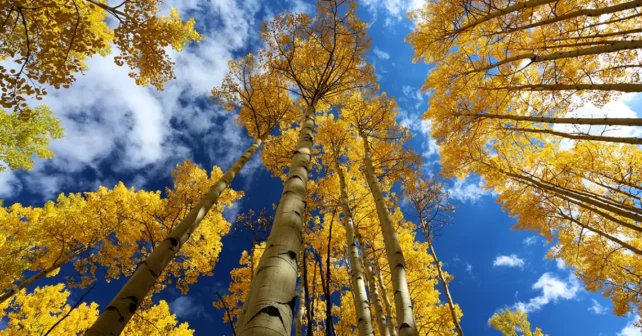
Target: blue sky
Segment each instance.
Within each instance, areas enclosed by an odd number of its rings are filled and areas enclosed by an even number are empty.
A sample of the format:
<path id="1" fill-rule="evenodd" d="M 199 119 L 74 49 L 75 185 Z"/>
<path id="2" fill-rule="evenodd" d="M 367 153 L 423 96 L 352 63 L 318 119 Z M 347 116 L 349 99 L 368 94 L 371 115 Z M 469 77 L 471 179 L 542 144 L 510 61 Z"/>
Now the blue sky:
<path id="1" fill-rule="evenodd" d="M 258 49 L 262 44 L 257 35 L 261 21 L 287 8 L 299 11 L 310 11 L 314 8 L 300 0 L 279 1 L 237 0 L 168 0 L 165 7 L 177 7 L 183 16 L 197 18 L 197 28 L 207 36 L 205 40 L 174 56 L 177 79 L 169 83 L 164 91 L 138 87 L 127 76 L 127 70 L 114 65 L 111 57 L 96 57 L 88 62 L 89 69 L 70 89 L 53 92 L 43 100 L 55 111 L 65 127 L 66 137 L 53 143 L 56 159 L 38 162 L 32 172 L 7 172 L 0 174 L 0 195 L 6 206 L 16 202 L 33 205 L 41 205 L 61 192 L 76 192 L 94 190 L 101 184 L 111 188 L 118 180 L 139 188 L 158 190 L 170 184 L 170 169 L 188 157 L 207 169 L 216 164 L 226 169 L 250 142 L 245 132 L 233 122 L 233 116 L 208 102 L 209 90 L 220 83 L 229 59 Z M 544 258 L 550 244 L 532 233 L 509 230 L 516 221 L 502 212 L 493 195 L 481 189 L 482 181 L 474 177 L 461 181 L 446 181 L 452 200 L 457 207 L 455 224 L 442 230 L 435 242 L 435 247 L 447 270 L 456 277 L 450 287 L 454 298 L 464 312 L 462 326 L 467 335 L 498 335 L 486 322 L 496 310 L 517 305 L 529 311 L 530 321 L 550 335 L 642 335 L 632 327 L 633 316 L 617 317 L 610 314 L 611 304 L 597 293 L 586 292 L 582 285 L 562 263 Z M 438 173 L 438 147 L 429 137 L 430 125 L 418 119 L 427 108 L 428 96 L 418 91 L 430 69 L 428 65 L 411 63 L 412 49 L 403 39 L 413 27 L 405 18 L 407 11 L 420 5 L 422 0 L 370 0 L 360 2 L 359 16 L 371 24 L 369 31 L 373 41 L 369 59 L 374 65 L 382 90 L 396 97 L 402 111 L 399 121 L 411 127 L 414 135 L 410 145 L 424 156 L 427 172 Z M 222 313 L 211 306 L 216 291 L 226 291 L 230 270 L 237 265 L 241 251 L 249 247 L 244 240 L 228 236 L 213 277 L 202 278 L 186 296 L 179 296 L 177 291 L 168 290 L 158 297 L 171 301 L 171 310 L 197 330 L 196 335 L 232 333 L 222 322 Z M 281 181 L 270 177 L 257 156 L 246 167 L 232 187 L 246 190 L 246 196 L 227 214 L 229 218 L 248 209 L 270 208 L 281 194 Z M 638 96 L 627 96 L 607 107 L 620 116 L 631 116 L 642 111 L 642 99 Z M 89 298 L 104 307 L 119 287 L 120 282 L 100 283 Z M 71 301 L 77 299 L 81 292 L 74 292 Z M 45 282 L 58 282 L 60 276 Z"/>

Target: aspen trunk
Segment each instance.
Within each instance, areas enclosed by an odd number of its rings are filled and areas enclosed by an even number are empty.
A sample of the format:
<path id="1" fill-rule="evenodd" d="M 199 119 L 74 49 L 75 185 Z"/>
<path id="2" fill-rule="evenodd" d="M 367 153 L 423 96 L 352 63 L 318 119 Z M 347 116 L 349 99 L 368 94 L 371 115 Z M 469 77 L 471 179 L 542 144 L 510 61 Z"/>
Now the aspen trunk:
<path id="1" fill-rule="evenodd" d="M 21 290 L 58 269 L 63 265 L 70 261 L 81 253 L 77 251 L 62 259 L 56 262 L 49 267 L 40 271 L 32 276 L 11 288 L 6 292 L 0 295 L 0 304 L 6 301 L 12 297 Z"/>
<path id="2" fill-rule="evenodd" d="M 630 219 L 634 220 L 638 222 L 642 222 L 642 215 L 629 212 L 615 206 L 610 205 L 598 200 L 587 197 L 562 187 L 556 186 L 549 183 L 542 183 L 528 177 L 512 173 L 507 173 L 509 176 L 526 181 L 544 190 L 551 191 L 557 194 L 569 197 L 578 201 L 578 203 L 583 203 L 591 205 Z M 642 228 L 632 225 L 628 228 L 642 232 Z"/>
<path id="3" fill-rule="evenodd" d="M 480 24 L 501 16 L 514 12 L 530 8 L 533 8 L 542 5 L 558 1 L 559 0 L 530 0 L 520 3 L 501 9 L 495 11 L 458 29 L 449 34 L 456 34 L 462 32 L 467 29 L 474 27 Z"/>
<path id="4" fill-rule="evenodd" d="M 336 159 L 335 160 L 335 169 L 339 177 L 340 185 L 341 204 L 344 224 L 346 228 L 346 246 L 348 247 L 351 269 L 352 288 L 354 295 L 355 308 L 357 320 L 357 324 L 360 336 L 374 335 L 369 303 L 366 290 L 363 266 L 357 244 L 358 240 L 355 236 L 355 231 L 353 218 L 349 204 L 345 177 Z"/>
<path id="5" fill-rule="evenodd" d="M 599 46 L 569 51 L 556 52 L 545 55 L 538 55 L 533 53 L 516 55 L 480 68 L 465 72 L 462 74 L 468 74 L 490 70 L 499 66 L 510 63 L 527 59 L 530 59 L 532 64 L 533 63 L 548 61 L 567 58 L 574 58 L 582 56 L 594 55 L 634 49 L 642 48 L 642 41 L 623 41 L 604 46 Z"/>
<path id="6" fill-rule="evenodd" d="M 384 300 L 386 312 L 388 329 L 391 336 L 397 336 L 397 331 L 395 325 L 393 311 L 392 306 L 387 293 L 387 288 L 383 280 L 381 272 L 381 268 L 378 264 L 378 262 L 376 259 L 376 255 L 373 255 L 373 263 L 376 264 L 375 270 L 376 272 L 378 284 L 381 291 L 381 295 Z"/>
<path id="7" fill-rule="evenodd" d="M 217 201 L 219 197 L 261 145 L 261 140 L 256 140 L 249 148 L 219 180 L 210 188 L 208 192 L 187 215 L 169 234 L 164 240 L 157 245 L 143 263 L 141 263 L 134 273 L 90 328 L 84 335 L 93 336 L 119 335 L 149 292 L 164 269 L 196 229 L 209 210 Z"/>
<path id="8" fill-rule="evenodd" d="M 460 116 L 469 116 L 483 118 L 508 120 L 537 122 L 559 124 L 593 125 L 625 126 L 642 126 L 642 118 L 568 118 L 546 117 L 522 116 L 513 115 L 489 114 L 461 113 Z"/>
<path id="9" fill-rule="evenodd" d="M 517 90 L 540 91 L 554 91 L 577 90 L 613 91 L 626 92 L 642 92 L 642 84 L 621 83 L 615 84 L 610 84 L 547 84 L 521 85 L 497 87 L 481 87 L 481 89 L 490 90 Z"/>
<path id="10" fill-rule="evenodd" d="M 615 32 L 603 34 L 599 34 L 582 36 L 570 37 L 562 39 L 560 39 L 561 41 L 568 40 L 575 40 L 594 39 L 608 37 L 626 35 L 628 35 L 642 32 L 642 28 L 635 28 L 637 29 L 623 30 L 622 30 Z"/>
<path id="11" fill-rule="evenodd" d="M 428 244 L 429 250 L 435 262 L 436 267 L 438 272 L 438 276 L 443 288 L 446 299 L 451 315 L 452 320 L 455 326 L 456 331 L 459 336 L 464 336 L 463 330 L 460 324 L 456 314 L 454 305 L 452 297 L 449 290 L 448 284 L 443 274 L 442 270 L 441 263 L 437 257 L 436 253 L 433 246 L 430 236 L 427 232 L 424 225 L 422 225 L 424 235 Z"/>
<path id="12" fill-rule="evenodd" d="M 614 13 L 642 6 L 642 0 L 632 1 L 607 7 L 591 9 L 582 9 L 567 14 L 556 16 L 551 18 L 515 28 L 502 30 L 501 34 L 508 34 L 514 32 L 551 24 L 566 20 L 580 16 L 597 17 L 605 14 Z"/>
<path id="13" fill-rule="evenodd" d="M 400 336 L 414 336 L 418 334 L 413 311 L 413 307 L 406 278 L 405 261 L 401 247 L 389 212 L 374 172 L 368 140 L 365 134 L 360 134 L 363 141 L 364 150 L 365 172 L 368 185 L 375 201 L 377 212 L 382 229 L 385 247 L 393 284 L 395 306 L 397 314 L 397 321 Z"/>
<path id="14" fill-rule="evenodd" d="M 296 326 L 296 336 L 303 336 L 302 332 L 303 324 L 304 309 L 305 301 L 305 286 L 303 283 L 303 278 L 299 286 L 299 304 L 297 313 Z"/>
<path id="15" fill-rule="evenodd" d="M 297 148 L 293 153 L 288 175 L 284 184 L 284 189 L 275 214 L 273 225 L 260 261 L 246 301 L 247 309 L 243 319 L 239 324 L 239 336 L 260 335 L 290 335 L 293 321 L 293 312 L 297 296 L 296 292 L 298 255 L 301 249 L 303 234 L 302 220 L 306 205 L 307 193 L 308 172 L 313 144 L 313 130 L 315 126 L 315 116 L 314 103 L 308 109 L 299 136 Z"/>
<path id="16" fill-rule="evenodd" d="M 585 202 L 581 200 L 579 202 L 575 196 L 574 198 L 572 193 L 567 197 L 568 192 L 564 192 L 552 187 L 536 183 L 529 179 L 520 176 L 516 174 L 502 172 L 510 176 L 515 180 L 530 186 L 534 188 L 552 192 L 559 198 L 569 202 L 587 210 L 594 212 L 607 219 L 622 226 L 638 232 L 642 232 L 642 228 L 635 225 L 616 218 L 596 208 L 597 207 L 604 209 L 604 206 L 597 205 L 593 202 Z M 604 210 L 611 211 L 608 208 Z M 589 206 L 591 205 L 596 207 Z"/>
<path id="17" fill-rule="evenodd" d="M 621 246 L 638 255 L 642 256 L 642 250 L 639 249 L 629 244 L 622 240 L 608 234 L 600 230 L 591 227 L 573 218 L 562 213 L 557 218 L 568 220 L 576 224 L 581 227 L 590 231 L 608 240 Z"/>
<path id="18" fill-rule="evenodd" d="M 364 254 L 364 258 L 366 262 L 364 266 L 366 272 L 366 276 L 368 280 L 368 289 L 372 297 L 374 303 L 377 323 L 379 331 L 381 336 L 391 336 L 388 327 L 385 314 L 383 310 L 383 304 L 374 275 L 372 264 L 368 254 L 367 248 L 362 249 Z"/>
<path id="19" fill-rule="evenodd" d="M 588 135 L 578 135 L 562 132 L 552 130 L 542 129 L 514 128 L 510 127 L 504 127 L 503 129 L 508 131 L 512 131 L 530 133 L 539 133 L 548 134 L 570 139 L 576 140 L 597 141 L 617 143 L 635 144 L 637 145 L 642 144 L 642 138 L 630 137 L 612 137 L 608 136 Z"/>

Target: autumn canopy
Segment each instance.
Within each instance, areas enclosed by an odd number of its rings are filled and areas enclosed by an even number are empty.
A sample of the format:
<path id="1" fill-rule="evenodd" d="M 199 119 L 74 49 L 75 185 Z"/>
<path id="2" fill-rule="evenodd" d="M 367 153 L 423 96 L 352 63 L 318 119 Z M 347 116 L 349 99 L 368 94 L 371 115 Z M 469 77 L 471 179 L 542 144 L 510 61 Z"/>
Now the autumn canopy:
<path id="1" fill-rule="evenodd" d="M 228 55 L 226 72 L 210 71 L 206 62 L 197 63 L 198 73 L 219 74 L 196 113 L 185 100 L 161 100 L 186 114 L 160 121 L 174 128 L 159 138 L 194 136 L 206 145 L 195 143 L 156 169 L 145 165 L 148 176 L 159 176 L 144 183 L 124 183 L 117 168 L 115 178 L 104 178 L 101 164 L 88 168 L 100 183 L 82 189 L 80 179 L 56 186 L 57 197 L 0 200 L 0 335 L 199 335 L 213 332 L 190 326 L 172 302 L 195 292 L 212 304 L 201 310 L 191 310 L 189 318 L 219 316 L 233 335 L 357 335 L 361 336 L 474 335 L 490 332 L 506 335 L 547 335 L 538 327 L 530 327 L 528 305 L 504 306 L 485 318 L 487 325 L 466 324 L 466 308 L 454 284 L 454 263 L 441 258 L 440 233 L 462 231 L 450 186 L 470 176 L 480 179 L 480 188 L 494 198 L 518 230 L 534 232 L 547 242 L 547 257 L 565 266 L 572 280 L 609 300 L 614 316 L 639 316 L 642 311 L 642 117 L 584 113 L 589 105 L 598 110 L 642 91 L 642 1 L 534 0 L 489 1 L 429 0 L 407 14 L 412 30 L 404 40 L 414 53 L 413 62 L 425 62 L 431 67 L 417 96 L 429 95 L 428 108 L 411 123 L 403 101 L 382 89 L 383 73 L 371 56 L 371 26 L 354 0 L 318 0 L 306 10 L 272 12 L 252 36 L 253 49 Z M 121 3 L 99 0 L 0 0 L 0 175 L 37 178 L 57 158 L 56 143 L 65 139 L 63 125 L 76 135 L 76 123 L 95 123 L 87 111 L 73 113 L 56 111 L 65 104 L 44 105 L 52 94 L 73 92 L 95 59 L 107 57 L 128 73 L 129 79 L 158 97 L 195 89 L 174 85 L 190 68 L 177 66 L 181 59 L 199 53 L 197 45 L 209 43 L 198 22 L 157 0 L 126 0 Z M 202 285 L 212 283 L 220 263 L 234 264 L 229 282 L 204 291 Z M 265 186 L 259 193 L 238 175 L 252 169 L 264 169 Z M 438 149 L 438 164 L 414 145 L 420 129 Z M 229 142 L 246 146 L 237 151 L 214 144 L 211 139 L 236 136 Z M 124 140 L 114 146 L 117 160 L 125 160 Z M 252 206 L 255 198 L 265 198 L 265 209 Z M 157 121 L 147 113 L 141 123 L 150 126 Z M 243 247 L 227 245 L 232 238 L 243 240 Z M 207 161 L 188 153 L 209 152 Z M 198 134 L 193 125 L 213 128 Z M 236 125 L 219 122 L 231 115 Z M 94 119 L 109 119 L 111 110 Z M 162 156 L 173 149 L 161 146 Z M 218 33 L 208 25 L 208 36 Z"/>

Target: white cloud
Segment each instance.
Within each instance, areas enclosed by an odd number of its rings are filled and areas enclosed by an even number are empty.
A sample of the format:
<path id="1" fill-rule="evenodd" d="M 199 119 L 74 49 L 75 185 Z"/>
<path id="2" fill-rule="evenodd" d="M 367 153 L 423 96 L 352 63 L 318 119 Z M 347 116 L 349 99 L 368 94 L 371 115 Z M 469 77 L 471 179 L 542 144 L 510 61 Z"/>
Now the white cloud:
<path id="1" fill-rule="evenodd" d="M 390 54 L 375 47 L 373 51 L 376 57 L 377 57 L 382 60 L 386 60 L 390 59 Z"/>
<path id="2" fill-rule="evenodd" d="M 555 259 L 556 265 L 556 267 L 561 270 L 565 268 L 566 266 L 565 260 L 558 258 Z"/>
<path id="3" fill-rule="evenodd" d="M 619 336 L 642 336 L 642 332 L 639 327 L 638 327 L 634 324 L 639 323 L 640 319 L 640 315 L 636 315 L 634 319 L 628 322 L 626 326 L 616 335 Z"/>
<path id="4" fill-rule="evenodd" d="M 195 16 L 198 29 L 205 34 L 205 40 L 188 46 L 180 53 L 169 51 L 175 65 L 176 79 L 166 83 L 164 91 L 137 86 L 128 75 L 128 69 L 114 65 L 113 55 L 108 57 L 94 56 L 87 61 L 88 71 L 77 75 L 77 80 L 69 89 L 51 90 L 42 102 L 50 106 L 61 121 L 65 130 L 65 138 L 52 141 L 51 147 L 57 156 L 51 160 L 37 159 L 32 172 L 0 173 L 0 197 L 10 198 L 24 188 L 48 198 L 55 196 L 63 186 L 72 186 L 74 190 L 121 180 L 123 174 L 142 175 L 147 179 L 158 177 L 168 178 L 170 169 L 185 159 L 203 153 L 205 162 L 199 162 L 204 168 L 216 164 L 225 169 L 245 150 L 250 140 L 244 136 L 242 128 L 233 122 L 234 115 L 212 105 L 207 99 L 211 88 L 219 84 L 227 69 L 227 63 L 237 51 L 261 47 L 255 33 L 261 20 L 261 2 L 237 0 L 189 0 L 185 1 L 169 0 L 164 3 L 164 11 L 175 6 L 185 18 Z M 261 165 L 256 158 L 248 163 L 242 173 L 246 181 Z M 98 180 L 76 181 L 78 175 L 85 171 L 92 171 Z M 300 1 L 289 1 L 300 8 L 305 8 Z M 142 186 L 143 179 L 137 178 L 132 183 Z"/>
<path id="5" fill-rule="evenodd" d="M 450 198 L 458 200 L 462 202 L 469 202 L 474 203 L 479 200 L 483 196 L 493 194 L 483 188 L 483 181 L 478 177 L 472 177 L 470 176 L 464 179 L 456 179 L 453 186 L 447 189 Z M 478 182 L 474 182 L 475 178 Z"/>
<path id="6" fill-rule="evenodd" d="M 551 302 L 555 303 L 560 299 L 570 300 L 576 297 L 580 290 L 580 285 L 578 280 L 574 275 L 570 275 L 567 281 L 561 280 L 547 272 L 542 275 L 532 287 L 534 289 L 542 291 L 541 295 L 530 299 L 527 303 L 521 302 L 516 303 L 515 307 L 526 312 L 531 312 L 539 310 L 545 305 Z"/>
<path id="7" fill-rule="evenodd" d="M 415 114 L 410 114 L 401 109 L 401 112 L 399 116 L 399 124 L 404 127 L 408 127 L 414 134 L 421 136 L 421 153 L 424 159 L 428 159 L 424 164 L 439 163 L 439 146 L 435 140 L 430 135 L 432 128 L 431 120 L 422 120 Z"/>
<path id="8" fill-rule="evenodd" d="M 512 254 L 508 256 L 497 256 L 493 262 L 493 266 L 498 267 L 523 267 L 525 263 L 525 261 L 514 254 Z"/>
<path id="9" fill-rule="evenodd" d="M 5 171 L 0 173 L 0 198 L 8 198 L 20 192 L 22 186 L 20 182 L 13 171 L 8 169 Z"/>
<path id="10" fill-rule="evenodd" d="M 527 245 L 528 246 L 535 244 L 537 242 L 538 238 L 537 236 L 530 236 L 532 237 L 528 237 L 523 240 L 523 244 Z"/>
<path id="11" fill-rule="evenodd" d="M 588 312 L 589 311 L 595 314 L 602 315 L 607 313 L 608 309 L 602 305 L 594 299 L 591 299 L 593 304 L 592 306 L 588 308 Z"/>
<path id="12" fill-rule="evenodd" d="M 466 272 L 473 274 L 472 273 L 473 267 L 470 263 L 466 263 Z"/>
<path id="13" fill-rule="evenodd" d="M 202 305 L 195 302 L 195 299 L 189 296 L 180 296 L 169 303 L 170 311 L 174 314 L 180 319 L 190 318 L 205 317 L 210 317 L 205 311 L 205 307 Z"/>
<path id="14" fill-rule="evenodd" d="M 422 7 L 426 2 L 426 0 L 363 0 L 362 2 L 369 10 L 375 18 L 379 11 L 383 11 L 386 16 L 385 22 L 385 26 L 389 26 L 404 19 L 405 14 L 415 9 Z"/>

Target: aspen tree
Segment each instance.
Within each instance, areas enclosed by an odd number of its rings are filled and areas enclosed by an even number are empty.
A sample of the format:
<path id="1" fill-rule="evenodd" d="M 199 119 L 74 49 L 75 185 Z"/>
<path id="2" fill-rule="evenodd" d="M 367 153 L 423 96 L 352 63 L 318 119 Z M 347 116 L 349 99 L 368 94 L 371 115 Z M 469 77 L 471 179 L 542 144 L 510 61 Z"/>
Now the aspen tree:
<path id="1" fill-rule="evenodd" d="M 399 149 L 389 145 L 386 141 L 380 141 L 374 138 L 395 139 L 398 146 L 403 140 L 403 131 L 396 124 L 395 103 L 384 96 L 378 97 L 363 97 L 357 93 L 350 97 L 352 104 L 346 104 L 346 108 L 342 110 L 342 117 L 348 121 L 361 139 L 363 146 L 363 168 L 366 179 L 376 205 L 377 212 L 382 230 L 389 266 L 392 273 L 393 288 L 399 335 L 417 335 L 417 328 L 413 311 L 413 306 L 408 289 L 408 285 L 406 277 L 405 260 L 389 211 L 376 175 L 372 151 L 374 146 L 381 153 L 388 153 L 394 157 L 390 160 L 386 160 L 387 164 L 392 164 L 397 168 L 397 163 L 404 161 L 394 156 L 400 153 Z M 403 167 L 402 163 L 398 167 Z"/>
<path id="2" fill-rule="evenodd" d="M 379 292 L 379 287 L 374 276 L 374 268 L 369 257 L 368 250 L 367 248 L 363 250 L 365 263 L 366 277 L 367 275 L 369 293 L 371 294 L 374 305 L 377 323 L 380 335 L 385 336 L 391 336 L 391 331 L 388 327 L 383 305 L 383 301 Z"/>
<path id="3" fill-rule="evenodd" d="M 70 294 L 63 284 L 57 284 L 40 287 L 36 287 L 32 293 L 26 293 L 25 289 L 21 290 L 17 295 L 10 300 L 0 305 L 0 318 L 5 316 L 9 319 L 6 328 L 2 330 L 3 334 L 12 335 L 47 335 L 58 336 L 75 335 L 85 331 L 98 316 L 98 306 L 95 302 L 87 303 L 78 301 L 73 307 L 67 304 Z M 166 301 L 161 300 L 159 303 L 137 313 L 125 331 L 126 335 L 139 336 L 162 336 L 168 333 L 177 336 L 191 336 L 194 332 L 187 323 L 178 324 L 175 315 L 171 314 L 169 306 Z"/>
<path id="4" fill-rule="evenodd" d="M 423 233 L 428 245 L 428 249 L 436 265 L 439 279 L 443 287 L 443 292 L 446 299 L 457 334 L 463 336 L 463 331 L 459 322 L 460 314 L 453 301 L 448 285 L 449 279 L 446 278 L 442 270 L 442 264 L 437 257 L 433 243 L 435 236 L 435 231 L 453 221 L 449 213 L 454 211 L 454 207 L 448 203 L 448 195 L 443 189 L 443 185 L 433 179 L 429 179 L 421 175 L 417 176 L 411 175 L 409 180 L 404 182 L 404 196 L 414 208 L 417 214 L 419 223 L 419 227 Z"/>
<path id="5" fill-rule="evenodd" d="M 549 240 L 558 242 L 549 252 L 549 257 L 564 259 L 591 292 L 600 290 L 613 301 L 615 314 L 621 315 L 642 308 L 635 294 L 638 286 L 633 279 L 642 275 L 638 267 L 641 249 L 639 238 L 642 211 L 639 206 L 640 184 L 638 172 L 641 166 L 638 131 L 640 118 L 614 118 L 602 115 L 585 116 L 573 111 L 589 103 L 600 108 L 620 97 L 623 92 L 639 92 L 640 50 L 639 1 L 619 1 L 606 3 L 591 1 L 531 1 L 495 4 L 481 3 L 471 7 L 461 6 L 461 1 L 444 0 L 429 4 L 412 15 L 418 22 L 416 30 L 407 37 L 416 52 L 416 61 L 423 59 L 436 64 L 422 89 L 434 91 L 425 118 L 432 122 L 432 136 L 440 145 L 443 176 L 464 178 L 471 173 L 481 175 L 488 189 L 498 194 L 498 201 L 509 214 L 519 217 L 516 228 L 537 231 Z"/>
<path id="6" fill-rule="evenodd" d="M 549 257 L 562 259 L 570 266 L 590 291 L 603 290 L 603 295 L 613 300 L 615 314 L 623 315 L 631 311 L 639 311 L 642 305 L 636 293 L 638 285 L 636 280 L 642 273 L 640 266 L 642 242 L 639 237 L 640 229 L 636 219 L 640 212 L 637 194 L 639 189 L 633 187 L 639 178 L 636 167 L 640 161 L 640 152 L 638 148 L 588 143 L 578 145 L 568 150 L 560 150 L 552 144 L 543 145 L 540 151 L 533 152 L 525 141 L 523 146 L 516 146 L 512 140 L 509 145 L 498 142 L 494 145 L 498 154 L 492 157 L 481 157 L 483 152 L 470 147 L 465 157 L 477 173 L 483 176 L 488 188 L 498 193 L 498 201 L 509 214 L 518 217 L 516 228 L 537 231 L 549 241 L 558 240 L 549 252 Z"/>
<path id="7" fill-rule="evenodd" d="M 276 211 L 274 223 L 263 255 L 246 301 L 247 311 L 239 325 L 239 335 L 290 335 L 296 294 L 297 264 L 302 238 L 302 222 L 307 194 L 307 185 L 313 141 L 313 135 L 318 104 L 335 97 L 348 90 L 358 87 L 371 85 L 372 66 L 364 66 L 364 54 L 370 44 L 365 34 L 366 25 L 356 18 L 356 3 L 344 0 L 334 0 L 317 2 L 317 13 L 313 18 L 303 14 L 281 14 L 263 28 L 262 37 L 268 44 L 267 54 L 272 68 L 290 80 L 304 106 L 304 115 L 296 148 L 292 156 L 289 171 L 284 183 L 284 191 Z"/>
<path id="8" fill-rule="evenodd" d="M 294 106 L 285 92 L 280 88 L 282 81 L 278 74 L 270 71 L 264 72 L 264 60 L 256 58 L 251 54 L 242 59 L 230 61 L 230 70 L 224 79 L 220 88 L 215 88 L 212 92 L 214 101 L 229 110 L 239 107 L 238 122 L 245 126 L 255 141 L 237 160 L 219 180 L 214 182 L 195 207 L 188 214 L 181 214 L 182 220 L 154 250 L 152 254 L 144 261 L 97 321 L 91 332 L 105 332 L 118 333 L 126 324 L 132 313 L 130 307 L 139 305 L 172 259 L 199 225 L 202 219 L 215 204 L 244 166 L 252 157 L 273 129 L 281 123 L 288 123 L 294 112 Z"/>
<path id="9" fill-rule="evenodd" d="M 360 336 L 370 335 L 374 335 L 368 297 L 366 290 L 366 280 L 363 261 L 359 252 L 359 241 L 355 234 L 354 220 L 348 195 L 348 184 L 346 181 L 346 177 L 340 165 L 340 161 L 348 147 L 352 145 L 347 142 L 351 140 L 347 131 L 348 124 L 344 121 L 335 121 L 333 116 L 329 115 L 320 122 L 319 131 L 319 141 L 322 145 L 324 149 L 328 168 L 332 167 L 339 180 L 339 195 L 335 195 L 334 198 L 338 198 L 341 208 L 345 230 L 345 242 L 350 261 L 351 285 L 354 297 L 358 330 Z M 323 195 L 326 197 L 333 197 L 330 195 Z M 337 190 L 332 187 L 331 190 Z"/>
<path id="10" fill-rule="evenodd" d="M 396 205 L 391 205 L 391 214 L 406 261 L 407 278 L 409 290 L 417 323 L 419 334 L 446 334 L 450 335 L 456 333 L 449 306 L 440 302 L 440 294 L 436 287 L 439 286 L 438 273 L 435 262 L 428 250 L 428 244 L 417 242 L 415 235 L 416 228 L 414 224 L 404 219 L 401 211 Z M 368 253 L 381 278 L 381 282 L 379 286 L 382 290 L 382 296 L 385 305 L 385 293 L 391 288 L 392 280 L 392 274 L 388 266 L 387 256 L 384 250 L 378 247 L 383 246 L 383 238 L 376 214 L 373 213 L 372 219 L 362 220 L 359 226 L 359 230 L 361 241 L 368 246 Z M 442 270 L 444 278 L 450 279 L 450 275 Z M 459 308 L 456 304 L 457 317 L 462 316 Z M 395 326 L 392 317 L 388 324 Z M 386 315 L 394 317 L 392 311 Z"/>
<path id="11" fill-rule="evenodd" d="M 417 29 L 406 38 L 415 49 L 415 62 L 422 59 L 437 64 L 421 90 L 435 90 L 425 117 L 431 119 L 435 138 L 448 137 L 453 142 L 462 143 L 451 137 L 452 133 L 467 133 L 465 143 L 505 136 L 536 138 L 538 134 L 544 134 L 553 139 L 568 139 L 576 142 L 597 141 L 637 144 L 642 142 L 639 137 L 606 136 L 599 133 L 618 129 L 609 126 L 640 126 L 640 118 L 613 118 L 597 115 L 585 119 L 570 113 L 588 102 L 600 107 L 620 96 L 622 92 L 640 92 L 642 88 L 639 83 L 642 64 L 639 51 L 642 47 L 638 8 L 642 5 L 637 1 L 620 1 L 605 3 L 593 1 L 529 1 L 513 4 L 497 4 L 479 3 L 471 8 L 459 0 L 444 0 L 429 4 L 410 15 L 418 22 Z"/>
<path id="12" fill-rule="evenodd" d="M 189 212 L 192 204 L 196 203 L 209 184 L 219 179 L 224 174 L 215 166 L 210 175 L 188 160 L 173 172 L 174 187 L 166 190 L 166 198 L 161 197 L 160 191 L 136 191 L 119 182 L 112 190 L 100 186 L 97 191 L 78 194 L 60 195 L 57 200 L 48 202 L 42 208 L 22 206 L 18 203 L 0 210 L 0 247 L 8 253 L 0 256 L 0 287 L 3 291 L 0 302 L 8 299 L 18 291 L 44 278 L 56 275 L 61 267 L 72 262 L 77 275 L 67 277 L 66 282 L 73 287 L 85 287 L 96 280 L 97 270 L 104 270 L 106 281 L 131 275 L 138 263 L 147 256 L 152 248 L 177 224 L 181 214 Z M 171 282 L 181 291 L 186 292 L 191 284 L 195 283 L 200 275 L 210 274 L 221 249 L 221 238 L 229 229 L 230 225 L 221 214 L 225 206 L 240 198 L 242 194 L 229 189 L 221 198 L 214 211 L 204 218 L 205 227 L 198 230 L 194 239 L 184 247 L 176 262 L 169 266 L 154 288 L 155 293 Z M 182 262 L 188 258 L 191 262 Z"/>

